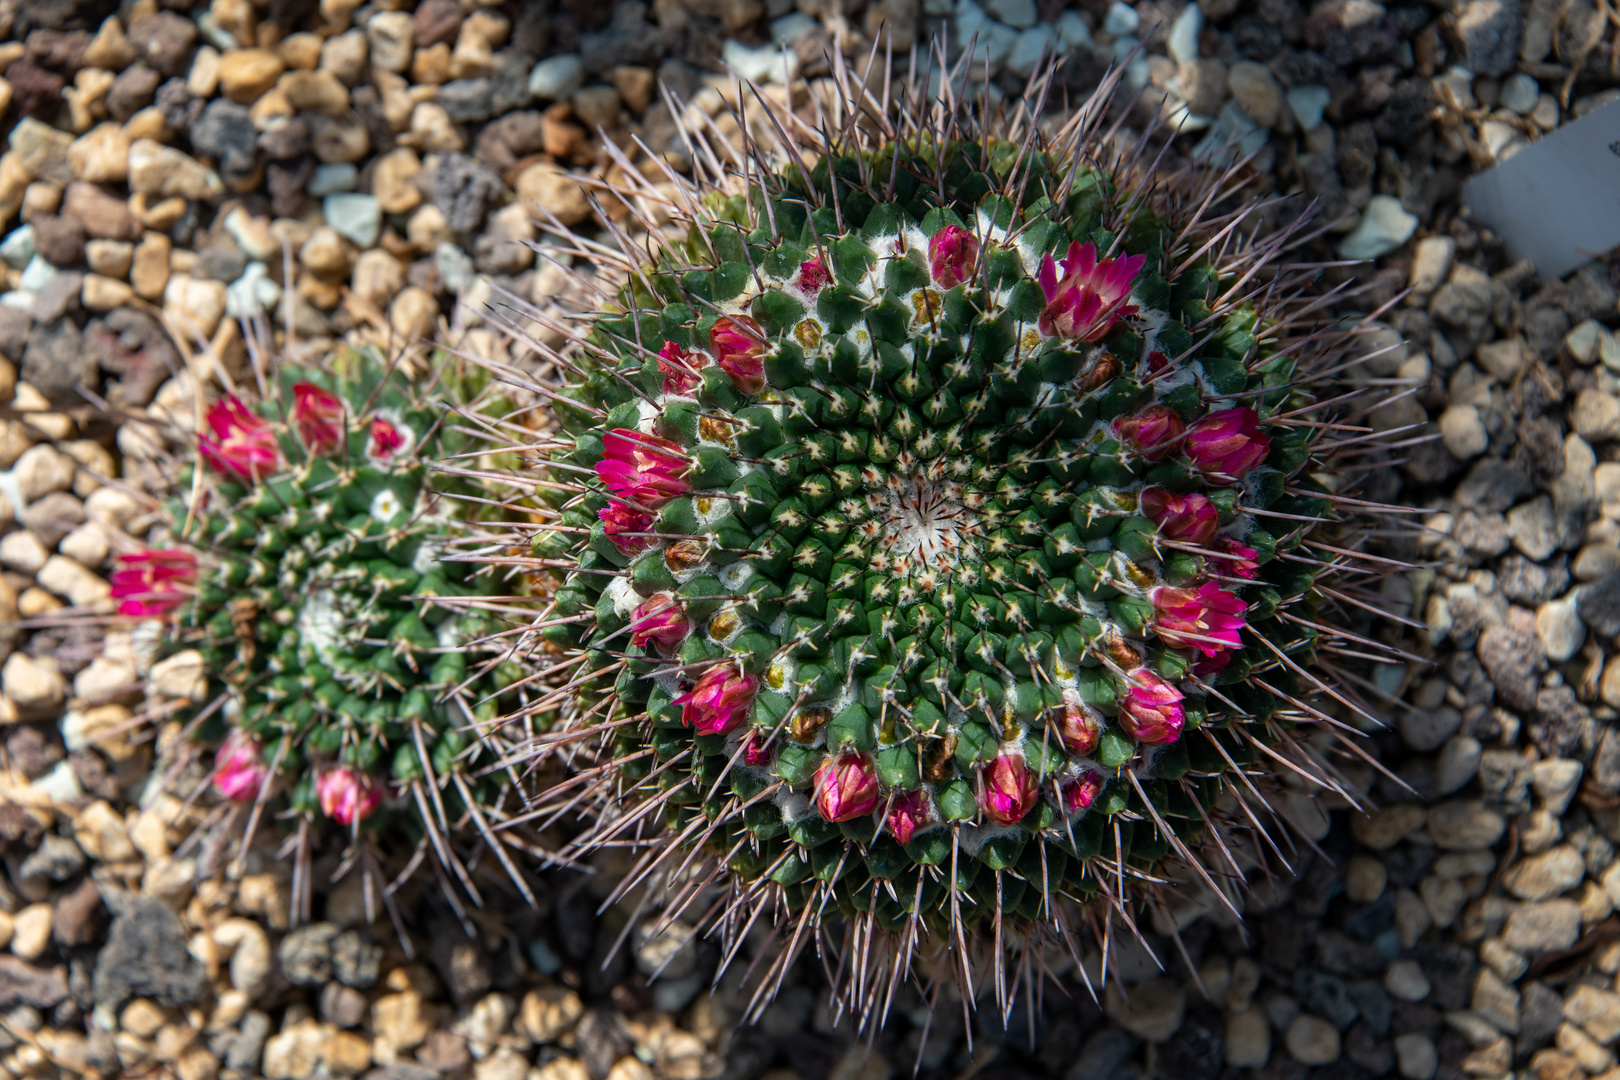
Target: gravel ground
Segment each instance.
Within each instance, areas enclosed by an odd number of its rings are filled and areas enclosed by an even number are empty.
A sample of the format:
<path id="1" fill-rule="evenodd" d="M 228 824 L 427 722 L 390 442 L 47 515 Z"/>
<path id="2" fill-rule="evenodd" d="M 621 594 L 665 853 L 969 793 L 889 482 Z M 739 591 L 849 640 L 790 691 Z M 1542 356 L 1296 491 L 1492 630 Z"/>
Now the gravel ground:
<path id="1" fill-rule="evenodd" d="M 1620 94 L 1620 18 L 1605 0 L 1464 0 L 1385 7 L 1371 0 L 1060 3 L 1053 0 L 680 0 L 506 4 L 333 0 L 0 3 L 0 103 L 8 136 L 0 177 L 0 618 L 13 624 L 0 639 L 0 1076 L 126 1076 L 527 1080 L 880 1080 L 916 1067 L 930 1077 L 1061 1075 L 1067 1080 L 1209 1079 L 1251 1069 L 1268 1080 L 1461 1077 L 1620 1078 L 1613 1048 L 1620 1037 L 1620 735 L 1620 396 L 1615 263 L 1542 283 L 1457 204 L 1462 179 Z M 1343 769 L 1382 810 L 1368 818 L 1321 792 L 1297 791 L 1287 808 L 1318 849 L 1302 848 L 1250 897 L 1243 930 L 1195 902 L 1162 916 L 1098 1004 L 1060 961 L 1056 985 L 1003 1021 L 941 1002 L 923 1044 L 921 1000 L 907 995 L 871 1044 L 829 1023 L 820 967 L 805 963 L 757 1027 L 737 1029 L 745 998 L 733 979 L 705 994 L 718 955 L 680 926 L 604 960 L 628 916 L 595 912 L 615 873 L 540 875 L 541 905 L 527 909 L 483 867 L 488 906 L 464 923 L 416 881 L 398 896 L 414 918 L 405 942 L 368 911 L 360 874 L 318 859 L 312 917 L 294 928 L 291 869 L 267 837 L 234 859 L 218 810 L 179 799 L 202 775 L 149 782 L 179 733 L 129 723 L 144 695 L 185 695 L 185 672 L 138 673 L 129 633 L 66 615 L 105 609 L 112 557 L 149 539 L 164 441 L 190 426 L 199 380 L 241 377 L 247 358 L 237 319 L 262 314 L 308 349 L 343 341 L 405 352 L 432 338 L 500 355 L 508 346 L 476 314 L 498 287 L 548 308 L 578 302 L 577 285 L 515 241 L 540 239 L 529 206 L 589 228 L 579 176 L 614 177 L 604 138 L 648 169 L 647 151 L 690 169 L 662 85 L 729 135 L 727 66 L 805 101 L 828 76 L 827 49 L 861 57 L 885 33 L 899 54 L 939 33 L 975 43 L 990 95 L 1017 96 L 1043 53 L 1066 55 L 1060 89 L 1076 101 L 1118 57 L 1141 94 L 1132 130 L 1158 115 L 1174 162 L 1242 144 L 1262 188 L 1313 196 L 1336 223 L 1318 254 L 1360 259 L 1361 311 L 1396 298 L 1361 379 L 1386 399 L 1370 422 L 1439 436 L 1368 463 L 1373 497 L 1420 507 L 1421 539 L 1391 538 L 1390 551 L 1422 565 L 1383 584 L 1393 622 L 1376 631 L 1429 663 L 1378 667 L 1366 688 L 1390 720 L 1369 742 L 1401 784 L 1361 766 Z"/>

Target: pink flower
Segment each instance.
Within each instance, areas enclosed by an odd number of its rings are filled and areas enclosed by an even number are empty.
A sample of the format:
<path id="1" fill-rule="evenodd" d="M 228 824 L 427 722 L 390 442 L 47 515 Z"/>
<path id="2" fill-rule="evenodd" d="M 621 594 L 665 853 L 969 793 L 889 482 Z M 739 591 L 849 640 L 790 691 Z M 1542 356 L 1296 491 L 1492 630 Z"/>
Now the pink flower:
<path id="1" fill-rule="evenodd" d="M 1206 677 L 1217 674 L 1227 667 L 1232 657 L 1232 652 L 1223 650 L 1212 657 L 1201 658 L 1197 660 L 1192 669 L 1193 674 L 1200 677 Z"/>
<path id="2" fill-rule="evenodd" d="M 758 677 L 740 670 L 728 663 L 718 663 L 707 669 L 690 691 L 674 699 L 674 703 L 683 705 L 682 720 L 701 734 L 725 734 L 731 732 L 745 720 L 758 687 Z"/>
<path id="3" fill-rule="evenodd" d="M 1229 536 L 1218 536 L 1215 541 L 1217 568 L 1229 575 L 1249 580 L 1255 579 L 1258 567 L 1258 552 L 1254 549 L 1246 546 Z"/>
<path id="4" fill-rule="evenodd" d="M 1213 537 L 1219 525 L 1219 513 L 1206 496 L 1196 493 L 1178 495 L 1159 487 L 1150 487 L 1143 490 L 1140 497 L 1141 513 L 1156 523 L 1160 535 L 1167 539 L 1194 545 L 1203 545 Z"/>
<path id="5" fill-rule="evenodd" d="M 1120 726 L 1138 742 L 1146 744 L 1162 744 L 1174 742 L 1179 738 L 1185 719 L 1182 693 L 1152 670 L 1144 667 L 1131 671 L 1128 676 L 1132 684 L 1126 694 L 1119 717 Z"/>
<path id="6" fill-rule="evenodd" d="M 598 511 L 599 518 L 603 523 L 605 534 L 624 555 L 634 555 L 646 549 L 652 541 L 650 537 L 643 535 L 652 529 L 654 522 L 652 514 L 634 508 L 622 502 L 612 502 L 609 506 Z"/>
<path id="7" fill-rule="evenodd" d="M 1263 460 L 1269 451 L 1270 439 L 1259 432 L 1257 413 L 1246 407 L 1237 407 L 1212 414 L 1191 427 L 1184 442 L 1184 448 L 1190 461 L 1212 482 L 1225 486 L 1240 479 Z"/>
<path id="8" fill-rule="evenodd" d="M 1222 590 L 1214 581 L 1206 581 L 1195 591 L 1183 588 L 1159 587 L 1150 594 L 1156 610 L 1155 630 L 1162 641 L 1174 648 L 1192 648 L 1208 658 L 1224 651 L 1241 647 L 1241 631 L 1245 625 L 1246 604 L 1233 594 Z"/>
<path id="9" fill-rule="evenodd" d="M 691 489 L 683 478 L 690 466 L 680 445 L 669 440 L 630 429 L 616 428 L 603 436 L 605 456 L 596 466 L 596 471 L 609 490 L 638 505 L 640 509 L 651 510 Z"/>
<path id="10" fill-rule="evenodd" d="M 916 833 L 933 819 L 933 809 L 931 799 L 925 790 L 897 794 L 886 818 L 887 827 L 897 842 L 903 845 L 909 843 Z"/>
<path id="11" fill-rule="evenodd" d="M 343 826 L 367 818 L 381 802 L 382 793 L 369 777 L 346 766 L 338 766 L 322 772 L 316 779 L 316 791 L 323 813 Z"/>
<path id="12" fill-rule="evenodd" d="M 263 761 L 263 746 L 255 739 L 243 731 L 232 729 L 216 753 L 212 782 L 223 798 L 233 801 L 243 801 L 256 799 L 269 772 Z"/>
<path id="13" fill-rule="evenodd" d="M 799 283 L 802 290 L 811 296 L 815 296 L 830 280 L 830 275 L 824 264 L 820 255 L 816 255 L 799 265 Z"/>
<path id="14" fill-rule="evenodd" d="M 1034 806 L 1038 792 L 1038 781 L 1028 767 L 1022 755 L 1003 751 L 984 770 L 980 801 L 981 809 L 998 824 L 1008 826 L 1018 823 Z"/>
<path id="15" fill-rule="evenodd" d="M 1086 771 L 1062 785 L 1061 794 L 1065 811 L 1071 814 L 1090 807 L 1103 789 L 1105 782 L 1101 774 L 1090 771 Z"/>
<path id="16" fill-rule="evenodd" d="M 205 417 L 212 434 L 199 436 L 199 449 L 206 462 L 220 472 L 242 480 L 253 481 L 274 472 L 280 466 L 280 451 L 274 432 L 269 423 L 249 411 L 241 401 L 233 396 L 211 408 Z"/>
<path id="17" fill-rule="evenodd" d="M 738 390 L 747 395 L 756 394 L 765 387 L 764 359 L 765 345 L 763 332 L 753 319 L 743 315 L 721 316 L 710 330 L 710 350 L 719 366 L 725 370 Z"/>
<path id="18" fill-rule="evenodd" d="M 405 437 L 392 422 L 382 417 L 377 417 L 372 421 L 370 452 L 371 456 L 383 459 L 389 458 L 405 445 Z"/>
<path id="19" fill-rule="evenodd" d="M 143 551 L 119 556 L 118 567 L 110 577 L 110 598 L 120 600 L 119 613 L 125 617 L 138 618 L 163 617 L 175 611 L 190 598 L 190 587 L 195 584 L 198 574 L 198 561 L 192 553 L 177 549 Z"/>
<path id="20" fill-rule="evenodd" d="M 744 749 L 743 763 L 753 768 L 769 764 L 775 756 L 776 748 L 774 741 L 762 730 L 756 729 L 751 731 Z"/>
<path id="21" fill-rule="evenodd" d="M 1090 755 L 1096 748 L 1101 732 L 1101 725 L 1094 713 L 1080 702 L 1065 702 L 1061 715 L 1056 717 L 1056 733 L 1065 748 L 1071 753 L 1082 756 Z"/>
<path id="22" fill-rule="evenodd" d="M 1040 318 L 1040 330 L 1046 335 L 1073 338 L 1083 342 L 1096 341 L 1106 336 L 1120 319 L 1134 313 L 1136 309 L 1127 302 L 1131 287 L 1146 260 L 1146 255 L 1098 259 L 1095 245 L 1071 242 L 1067 257 L 1062 261 L 1063 275 L 1060 280 L 1053 257 L 1046 255 L 1037 276 L 1048 303 Z"/>
<path id="23" fill-rule="evenodd" d="M 687 395 L 700 382 L 698 371 L 703 365 L 703 358 L 698 354 L 685 348 L 673 341 L 667 341 L 657 355 L 658 367 L 663 376 L 662 389 L 664 393 Z"/>
<path id="24" fill-rule="evenodd" d="M 300 382 L 293 386 L 294 399 L 292 417 L 301 439 L 311 452 L 321 454 L 333 453 L 342 446 L 344 434 L 344 406 L 341 400 L 326 390 L 307 382 Z"/>
<path id="25" fill-rule="evenodd" d="M 880 802 L 878 782 L 874 766 L 866 754 L 846 753 L 836 758 L 828 757 L 818 766 L 814 776 L 815 801 L 818 812 L 826 821 L 837 822 L 851 820 L 871 813 Z"/>
<path id="26" fill-rule="evenodd" d="M 631 623 L 633 645 L 644 648 L 652 641 L 663 654 L 671 653 L 689 634 L 689 624 L 681 603 L 670 594 L 661 592 L 650 597 L 636 608 Z"/>
<path id="27" fill-rule="evenodd" d="M 1149 461 L 1158 461 L 1169 454 L 1186 429 L 1178 414 L 1169 406 L 1155 405 L 1132 417 L 1122 417 L 1114 422 L 1113 429 L 1120 440 Z"/>
<path id="28" fill-rule="evenodd" d="M 961 226 L 947 225 L 934 234 L 929 241 L 929 264 L 932 278 L 941 288 L 948 289 L 972 278 L 979 256 L 979 241 L 973 233 Z"/>

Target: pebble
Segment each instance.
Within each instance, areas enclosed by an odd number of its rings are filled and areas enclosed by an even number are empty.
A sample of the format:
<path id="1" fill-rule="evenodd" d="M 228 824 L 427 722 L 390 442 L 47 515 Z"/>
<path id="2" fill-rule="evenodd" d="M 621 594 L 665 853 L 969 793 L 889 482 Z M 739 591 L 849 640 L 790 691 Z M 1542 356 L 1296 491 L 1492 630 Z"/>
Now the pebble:
<path id="1" fill-rule="evenodd" d="M 218 174 L 180 151 L 149 139 L 138 139 L 130 147 L 128 182 L 133 193 L 159 198 L 174 196 L 191 200 L 215 198 L 225 195 L 225 187 Z"/>
<path id="2" fill-rule="evenodd" d="M 1385 970 L 1384 987 L 1391 995 L 1400 1000 L 1410 1002 L 1422 1001 L 1430 995 L 1432 987 L 1429 980 L 1418 963 L 1409 959 L 1402 959 L 1394 962 Z"/>
<path id="3" fill-rule="evenodd" d="M 1397 719 L 1397 726 L 1406 744 L 1414 750 L 1426 753 L 1438 749 L 1457 732 L 1462 723 L 1462 713 L 1449 706 L 1441 706 L 1432 710 L 1412 709 L 1401 710 Z"/>
<path id="4" fill-rule="evenodd" d="M 1506 822 L 1500 814 L 1476 800 L 1461 800 L 1439 804 L 1428 811 L 1426 825 L 1437 846 L 1453 850 L 1469 850 L 1489 847 L 1499 839 L 1505 830 Z"/>
<path id="5" fill-rule="evenodd" d="M 1499 91 L 1499 101 L 1501 105 L 1521 115 L 1526 115 L 1535 109 L 1541 95 L 1539 84 L 1533 77 L 1523 73 L 1517 73 L 1505 80 Z"/>
<path id="6" fill-rule="evenodd" d="M 1339 1032 L 1335 1026 L 1324 1019 L 1303 1013 L 1294 1018 L 1287 1026 L 1284 1041 L 1291 1056 L 1298 1062 L 1305 1065 L 1326 1065 L 1338 1060 L 1341 1048 Z"/>
<path id="7" fill-rule="evenodd" d="M 1308 132 L 1316 130 L 1322 123 L 1325 110 L 1331 100 L 1331 92 L 1328 87 L 1317 84 L 1307 84 L 1291 88 L 1285 96 L 1290 108 L 1303 131 Z"/>
<path id="8" fill-rule="evenodd" d="M 527 88 L 532 97 L 544 100 L 564 100 L 584 84 L 583 58 L 576 54 L 563 54 L 549 57 L 536 64 L 531 70 L 528 80 Z"/>
<path id="9" fill-rule="evenodd" d="M 376 196 L 351 192 L 337 192 L 327 195 L 323 201 L 323 215 L 326 222 L 333 230 L 362 249 L 372 247 L 380 236 L 382 224 L 382 208 Z"/>
<path id="10" fill-rule="evenodd" d="M 1620 1038 L 1620 994 L 1584 984 L 1576 987 L 1565 1001 L 1564 1018 L 1579 1025 L 1598 1042 L 1606 1045 Z"/>
<path id="11" fill-rule="evenodd" d="M 1227 76 L 1228 88 L 1233 98 L 1252 119 L 1263 127 L 1274 127 L 1280 119 L 1283 96 L 1276 79 L 1264 65 L 1249 61 L 1232 64 Z M 1190 5 L 1188 10 L 1197 10 L 1196 5 Z"/>
<path id="12" fill-rule="evenodd" d="M 1402 246 L 1414 233 L 1419 223 L 1418 218 L 1406 210 L 1399 199 L 1386 195 L 1374 195 L 1363 210 L 1360 223 L 1339 245 L 1340 254 L 1347 259 L 1364 260 L 1374 259 L 1391 252 Z"/>
<path id="13" fill-rule="evenodd" d="M 1590 443 L 1620 438 L 1620 398 L 1596 388 L 1586 388 L 1578 393 L 1571 415 L 1572 424 L 1577 434 Z"/>
<path id="14" fill-rule="evenodd" d="M 1556 951 L 1571 946 L 1579 935 L 1581 921 L 1579 904 L 1569 900 L 1559 899 L 1527 904 L 1515 910 L 1508 916 L 1502 935 L 1503 944 L 1516 951 L 1529 954 Z"/>
<path id="15" fill-rule="evenodd" d="M 1037 9 L 1034 0 L 983 0 L 983 8 L 993 18 L 1015 29 L 1026 29 L 1035 26 L 1038 18 Z"/>
<path id="16" fill-rule="evenodd" d="M 1166 49 L 1171 59 L 1178 64 L 1192 63 L 1200 56 L 1199 41 L 1204 23 L 1203 14 L 1198 4 L 1189 4 L 1173 22 L 1166 40 Z"/>
<path id="17" fill-rule="evenodd" d="M 1139 14 L 1130 6 L 1118 0 L 1114 0 L 1106 12 L 1103 28 L 1105 32 L 1116 37 L 1135 34 L 1140 24 Z"/>
<path id="18" fill-rule="evenodd" d="M 1472 780 L 1478 771 L 1483 751 L 1482 743 L 1469 735 L 1456 735 L 1442 749 L 1436 764 L 1436 794 L 1443 795 L 1454 793 Z"/>
<path id="19" fill-rule="evenodd" d="M 721 61 L 737 77 L 762 86 L 770 83 L 785 84 L 791 81 L 797 70 L 797 59 L 795 53 L 770 46 L 750 47 L 734 40 L 727 40 L 722 44 Z M 1011 48 L 1010 42 L 1003 54 L 1003 60 Z"/>
<path id="20" fill-rule="evenodd" d="M 1434 1041 L 1426 1034 L 1419 1032 L 1410 1032 L 1395 1036 L 1394 1043 L 1398 1071 L 1405 1080 L 1429 1080 L 1436 1074 L 1439 1064 L 1439 1055 Z"/>
<path id="21" fill-rule="evenodd" d="M 1579 589 L 1563 598 L 1545 603 L 1537 610 L 1536 619 L 1537 633 L 1551 661 L 1562 662 L 1574 656 L 1585 640 L 1586 628 L 1577 612 Z"/>
<path id="22" fill-rule="evenodd" d="M 0 688 L 6 699 L 24 713 L 41 714 L 52 713 L 60 708 L 66 697 L 66 683 L 54 660 L 45 658 L 36 659 L 14 652 L 0 669 Z"/>
<path id="23" fill-rule="evenodd" d="M 521 1002 L 516 1022 L 517 1028 L 533 1042 L 539 1044 L 551 1043 L 570 1030 L 583 1014 L 583 1003 L 576 992 L 563 987 L 549 987 L 529 991 Z"/>
<path id="24" fill-rule="evenodd" d="M 1111 1018 L 1132 1035 L 1149 1042 L 1162 1042 L 1171 1037 L 1181 1025 L 1185 1012 L 1185 991 L 1179 983 L 1166 978 L 1157 978 L 1131 987 L 1128 1000 L 1112 982 L 1105 993 L 1105 1008 Z"/>
<path id="25" fill-rule="evenodd" d="M 1227 1065 L 1236 1068 L 1261 1068 L 1269 1061 L 1271 1050 L 1271 1026 L 1262 1009 L 1249 1008 L 1245 1010 L 1229 1013 L 1226 1020 L 1224 1052 Z"/>
<path id="26" fill-rule="evenodd" d="M 1042 63 L 1063 52 L 1063 46 L 1056 30 L 1048 24 L 1042 23 L 1020 32 L 1005 60 L 1006 70 L 1022 78 L 1029 78 Z"/>

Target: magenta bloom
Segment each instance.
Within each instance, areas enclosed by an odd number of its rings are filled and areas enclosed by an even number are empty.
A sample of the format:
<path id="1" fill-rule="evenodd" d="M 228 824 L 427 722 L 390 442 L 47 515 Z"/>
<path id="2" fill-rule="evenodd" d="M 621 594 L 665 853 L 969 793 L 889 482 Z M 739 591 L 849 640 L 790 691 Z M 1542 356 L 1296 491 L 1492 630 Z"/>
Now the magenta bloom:
<path id="1" fill-rule="evenodd" d="M 404 436 L 394 424 L 385 418 L 377 417 L 372 421 L 370 451 L 371 456 L 382 459 L 389 458 L 404 446 L 405 440 Z"/>
<path id="2" fill-rule="evenodd" d="M 1246 546 L 1229 536 L 1221 536 L 1216 538 L 1215 546 L 1218 553 L 1215 557 L 1218 568 L 1229 575 L 1249 580 L 1255 579 L 1258 567 L 1258 552 L 1254 549 Z"/>
<path id="3" fill-rule="evenodd" d="M 609 490 L 647 510 L 654 509 L 691 489 L 683 478 L 690 466 L 681 447 L 675 442 L 631 429 L 617 428 L 604 435 L 605 457 L 596 466 L 596 471 Z"/>
<path id="4" fill-rule="evenodd" d="M 899 844 L 909 843 L 916 833 L 933 819 L 933 806 L 927 791 L 919 790 L 898 794 L 895 798 L 886 819 L 887 828 Z"/>
<path id="5" fill-rule="evenodd" d="M 878 781 L 873 763 L 865 754 L 847 753 L 836 758 L 828 757 L 818 767 L 814 776 L 815 803 L 818 811 L 825 820 L 832 822 L 848 821 L 871 813 L 880 802 Z"/>
<path id="6" fill-rule="evenodd" d="M 704 362 L 700 355 L 683 347 L 674 341 L 667 341 L 658 353 L 657 362 L 659 370 L 663 376 L 662 392 L 683 395 L 689 394 L 700 381 L 698 373 Z"/>
<path id="7" fill-rule="evenodd" d="M 1145 255 L 1098 259 L 1095 245 L 1071 242 L 1066 259 L 1062 260 L 1063 275 L 1060 280 L 1052 255 L 1045 256 L 1037 277 L 1048 303 L 1040 318 L 1040 329 L 1045 335 L 1077 339 L 1083 342 L 1096 341 L 1106 336 L 1120 319 L 1134 313 L 1136 309 L 1128 303 L 1131 287 L 1146 260 Z"/>
<path id="8" fill-rule="evenodd" d="M 1195 591 L 1182 588 L 1160 587 L 1152 591 L 1151 598 L 1156 610 L 1155 630 L 1161 639 L 1173 648 L 1191 648 L 1210 658 L 1223 651 L 1241 647 L 1241 631 L 1245 625 L 1246 604 L 1233 594 L 1222 590 L 1214 581 L 1206 581 Z"/>
<path id="9" fill-rule="evenodd" d="M 307 382 L 301 382 L 293 386 L 294 399 L 292 417 L 301 439 L 312 453 L 327 454 L 338 450 L 342 446 L 344 431 L 344 407 L 341 400 L 326 390 Z"/>
<path id="10" fill-rule="evenodd" d="M 1148 487 L 1141 492 L 1140 501 L 1142 514 L 1156 523 L 1160 535 L 1168 539 L 1195 545 L 1207 543 L 1214 535 L 1219 525 L 1218 511 L 1206 496 L 1196 493 L 1178 495 L 1159 487 Z"/>
<path id="11" fill-rule="evenodd" d="M 218 749 L 213 772 L 213 783 L 222 797 L 237 802 L 255 799 L 260 791 L 268 772 L 263 760 L 263 746 L 244 731 L 232 730 Z"/>
<path id="12" fill-rule="evenodd" d="M 1065 811 L 1071 814 L 1090 807 L 1103 789 L 1105 781 L 1101 774 L 1089 770 L 1062 785 L 1060 793 Z"/>
<path id="13" fill-rule="evenodd" d="M 1056 719 L 1056 733 L 1065 748 L 1071 753 L 1082 756 L 1090 755 L 1096 748 L 1101 734 L 1101 725 L 1094 712 L 1080 702 L 1066 702 L 1061 713 Z"/>
<path id="14" fill-rule="evenodd" d="M 1018 823 L 1035 805 L 1038 792 L 1038 782 L 1021 755 L 1003 751 L 984 770 L 980 801 L 981 809 L 998 824 L 1008 826 Z"/>
<path id="15" fill-rule="evenodd" d="M 814 296 L 830 282 L 830 275 L 819 255 L 815 255 L 808 260 L 800 264 L 799 273 L 799 280 L 800 288 L 810 296 Z"/>
<path id="16" fill-rule="evenodd" d="M 727 373 L 738 390 L 749 395 L 758 393 L 766 384 L 764 365 L 765 342 L 763 332 L 755 321 L 747 316 L 737 315 L 719 317 L 709 332 L 711 351 L 717 363 Z"/>
<path id="17" fill-rule="evenodd" d="M 732 664 L 720 663 L 707 669 L 690 691 L 674 699 L 674 703 L 683 706 L 682 720 L 699 734 L 726 734 L 738 727 L 746 718 L 760 681 L 754 675 L 738 671 Z"/>
<path id="18" fill-rule="evenodd" d="M 1132 670 L 1128 676 L 1132 684 L 1126 694 L 1119 717 L 1120 726 L 1138 742 L 1146 744 L 1164 744 L 1176 741 L 1180 736 L 1185 719 L 1182 692 L 1151 670 L 1145 667 Z"/>
<path id="19" fill-rule="evenodd" d="M 316 780 L 316 791 L 323 813 L 343 826 L 367 818 L 381 802 L 382 792 L 366 774 L 357 772 L 346 766 L 338 766 L 321 773 Z"/>
<path id="20" fill-rule="evenodd" d="M 950 289 L 973 277 L 979 254 L 979 241 L 973 233 L 961 226 L 947 225 L 934 234 L 929 241 L 929 264 L 932 278 L 941 288 Z"/>
<path id="21" fill-rule="evenodd" d="M 198 575 L 198 561 L 192 553 L 178 549 L 149 550 L 119 556 L 117 568 L 110 577 L 110 597 L 119 600 L 119 614 L 133 618 L 149 618 L 166 616 L 182 606 L 191 596 L 190 587 L 195 585 Z"/>
<path id="22" fill-rule="evenodd" d="M 1113 423 L 1113 430 L 1122 442 L 1150 461 L 1158 461 L 1169 454 L 1187 428 L 1178 414 L 1169 406 L 1155 405 L 1134 416 L 1120 418 Z"/>
<path id="23" fill-rule="evenodd" d="M 1184 448 L 1190 460 L 1213 483 L 1228 485 L 1243 477 L 1264 459 L 1269 451 L 1270 439 L 1259 432 L 1257 413 L 1246 407 L 1237 407 L 1212 414 L 1191 427 L 1184 442 Z"/>
<path id="24" fill-rule="evenodd" d="M 274 472 L 280 466 L 280 452 L 274 432 L 269 423 L 249 411 L 241 401 L 233 396 L 213 406 L 206 415 L 206 422 L 212 434 L 199 436 L 199 449 L 205 460 L 217 471 L 250 482 Z"/>
<path id="25" fill-rule="evenodd" d="M 743 754 L 744 764 L 753 767 L 765 766 L 775 757 L 776 749 L 775 742 L 762 730 L 756 729 L 750 732 Z"/>
<path id="26" fill-rule="evenodd" d="M 634 508 L 622 502 L 612 502 L 609 506 L 598 511 L 599 518 L 603 523 L 604 533 L 624 555 L 634 555 L 646 549 L 652 540 L 644 534 L 652 529 L 654 522 L 652 514 Z"/>
<path id="27" fill-rule="evenodd" d="M 644 648 L 651 642 L 664 654 L 670 654 L 689 634 L 689 623 L 681 604 L 672 594 L 660 592 L 650 597 L 636 608 L 631 623 L 633 645 Z"/>

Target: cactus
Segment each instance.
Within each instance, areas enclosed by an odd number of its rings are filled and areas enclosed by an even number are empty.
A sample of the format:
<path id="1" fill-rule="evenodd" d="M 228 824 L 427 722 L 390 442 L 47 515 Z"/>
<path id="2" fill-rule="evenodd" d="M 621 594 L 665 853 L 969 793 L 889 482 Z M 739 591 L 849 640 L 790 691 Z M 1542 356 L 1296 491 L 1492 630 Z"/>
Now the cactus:
<path id="1" fill-rule="evenodd" d="M 548 397 L 559 428 L 535 449 L 550 465 L 548 525 L 532 536 L 534 565 L 551 588 L 535 634 L 544 639 L 563 746 L 597 735 L 604 760 L 550 800 L 559 813 L 585 805 L 578 782 L 599 781 L 594 817 L 574 850 L 634 839 L 649 849 L 620 889 L 662 880 L 679 912 L 711 881 L 729 882 L 729 901 L 708 910 L 733 951 L 764 911 L 782 923 L 766 990 L 834 912 L 844 916 L 847 1003 L 872 1013 L 873 971 L 903 972 L 924 952 L 977 988 L 972 956 L 1041 948 L 1087 920 L 1131 923 L 1135 900 L 1165 900 L 1167 874 L 1217 890 L 1212 874 L 1242 878 L 1221 833 L 1264 830 L 1256 763 L 1285 759 L 1332 786 L 1293 731 L 1324 718 L 1314 668 L 1325 596 L 1315 578 L 1339 557 L 1305 555 L 1340 498 L 1319 482 L 1311 385 L 1345 340 L 1300 334 L 1291 276 L 1276 265 L 1299 223 L 1239 242 L 1255 205 L 1234 197 L 1231 172 L 1158 175 L 1098 140 L 1108 91 L 1048 139 L 1025 110 L 979 121 L 951 99 L 927 101 L 918 86 L 862 86 L 846 74 L 820 135 L 799 116 L 772 114 L 772 139 L 807 133 L 791 157 L 687 134 L 736 169 L 676 202 L 693 207 L 686 235 L 629 270 L 617 304 L 588 323 L 558 362 L 577 377 Z"/>
<path id="2" fill-rule="evenodd" d="M 209 408 L 195 461 L 185 466 L 167 508 L 170 547 L 126 553 L 110 582 L 122 616 L 159 622 L 161 657 L 199 664 L 207 691 L 181 713 L 204 743 L 217 742 L 212 783 L 224 800 L 251 806 L 256 822 L 266 807 L 310 824 L 325 818 L 352 833 L 400 820 L 419 837 L 426 828 L 441 859 L 454 860 L 442 837 L 467 814 L 484 824 L 479 806 L 499 796 L 490 778 L 476 775 L 493 752 L 482 735 L 517 672 L 499 650 L 476 647 L 497 625 L 477 601 L 490 590 L 488 571 L 448 556 L 465 503 L 446 496 L 460 489 L 428 463 L 454 453 L 466 439 L 445 426 L 443 374 L 420 392 L 368 354 L 345 353 L 327 371 L 285 367 L 272 394 L 251 407 L 233 395 Z"/>

